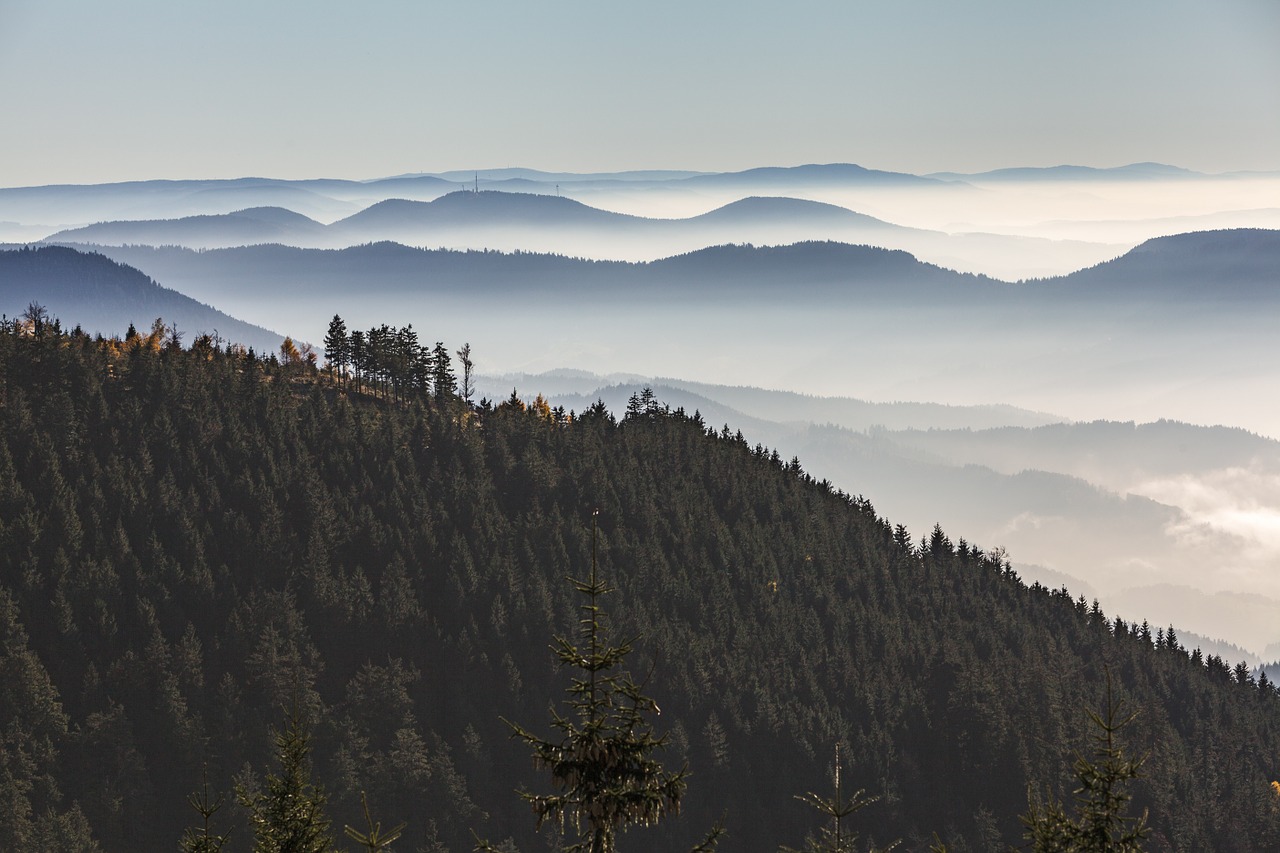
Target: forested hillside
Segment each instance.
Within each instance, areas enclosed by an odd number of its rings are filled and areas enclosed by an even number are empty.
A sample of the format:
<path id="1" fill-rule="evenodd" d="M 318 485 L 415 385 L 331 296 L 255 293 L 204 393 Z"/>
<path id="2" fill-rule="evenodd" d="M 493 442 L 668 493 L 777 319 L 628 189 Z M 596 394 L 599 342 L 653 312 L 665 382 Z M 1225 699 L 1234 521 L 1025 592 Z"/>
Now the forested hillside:
<path id="1" fill-rule="evenodd" d="M 1029 784 L 1070 799 L 1072 757 L 1092 742 L 1086 711 L 1102 706 L 1106 671 L 1138 718 L 1122 732 L 1131 754 L 1149 752 L 1133 810 L 1150 809 L 1151 849 L 1242 851 L 1280 849 L 1280 806 L 1270 784 L 1280 771 L 1280 701 L 1272 684 L 1180 646 L 1173 630 L 1123 624 L 1064 594 L 1022 584 L 1002 556 L 937 529 L 921 539 L 879 517 L 871 503 L 813 481 L 800 467 L 694 415 L 639 398 L 620 422 L 599 406 L 575 415 L 535 401 L 469 404 L 458 396 L 437 347 L 433 372 L 410 373 L 392 394 L 370 375 L 357 391 L 293 358 L 265 359 L 197 337 L 188 349 L 157 335 L 102 341 L 45 323 L 11 323 L 0 332 L 0 850 L 83 849 L 90 835 L 104 851 L 172 850 L 195 816 L 184 800 L 206 778 L 214 792 L 258 785 L 270 766 L 272 729 L 295 704 L 313 720 L 313 763 L 336 825 L 359 822 L 361 790 L 382 820 L 409 823 L 399 850 L 470 850 L 473 830 L 528 852 L 549 849 L 514 790 L 549 787 L 500 717 L 549 734 L 548 705 L 563 698 L 567 680 L 547 646 L 553 635 L 574 632 L 581 602 L 565 578 L 590 572 L 591 513 L 598 508 L 600 573 L 618 589 L 602 602 L 615 637 L 639 636 L 628 664 L 662 711 L 652 724 L 670 733 L 667 766 L 692 770 L 681 816 L 622 837 L 623 850 L 687 850 L 722 813 L 729 831 L 722 850 L 767 851 L 800 843 L 816 817 L 793 795 L 828 790 L 832 753 L 841 746 L 845 785 L 884 797 L 855 816 L 863 841 L 903 838 L 906 849 L 925 850 L 935 832 L 956 852 L 1021 843 Z M 230 802 L 214 817 L 237 851 L 250 848 L 242 809 Z"/>

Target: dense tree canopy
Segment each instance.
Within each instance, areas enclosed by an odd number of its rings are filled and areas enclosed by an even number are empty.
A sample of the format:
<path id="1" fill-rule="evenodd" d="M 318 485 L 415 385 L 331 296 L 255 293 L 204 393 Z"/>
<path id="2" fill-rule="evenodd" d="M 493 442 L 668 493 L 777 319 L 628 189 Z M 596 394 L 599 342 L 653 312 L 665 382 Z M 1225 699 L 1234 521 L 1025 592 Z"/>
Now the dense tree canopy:
<path id="1" fill-rule="evenodd" d="M 310 721 L 311 769 L 335 825 L 362 825 L 361 791 L 390 824 L 405 820 L 404 849 L 469 850 L 474 830 L 531 852 L 548 848 L 512 790 L 541 788 L 540 775 L 500 719 L 539 720 L 567 684 L 546 647 L 550 636 L 572 634 L 580 602 L 564 579 L 590 573 L 590 512 L 600 509 L 599 566 L 617 589 L 609 608 L 618 637 L 643 636 L 628 662 L 663 712 L 667 766 L 691 768 L 681 818 L 649 831 L 648 849 L 686 849 L 727 809 L 728 849 L 771 850 L 805 837 L 813 818 L 793 794 L 818 787 L 839 743 L 846 785 L 882 799 L 850 819 L 864 843 L 926 849 L 936 831 L 953 851 L 1021 842 L 1028 786 L 1064 802 L 1073 788 L 1072 755 L 1090 753 L 1089 708 L 1101 707 L 1107 669 L 1118 698 L 1140 713 L 1124 733 L 1130 754 L 1148 754 L 1130 805 L 1149 814 L 1148 850 L 1255 850 L 1280 848 L 1280 812 L 1272 787 L 1280 754 L 1280 707 L 1272 684 L 1181 647 L 1174 632 L 1130 625 L 1064 593 L 1023 585 L 1001 556 L 936 529 L 919 541 L 877 515 L 871 503 L 812 480 L 799 465 L 652 399 L 640 399 L 620 422 L 599 405 L 577 415 L 519 399 L 470 406 L 434 374 L 429 394 L 400 392 L 379 374 L 357 388 L 197 335 L 188 347 L 160 327 L 123 341 L 94 339 L 45 321 L 0 329 L 0 669 L 0 845 L 32 850 L 30 838 L 93 838 L 104 851 L 172 849 L 193 817 L 184 799 L 206 777 L 215 791 L 254 790 L 273 769 L 272 727 L 294 702 Z M 223 809 L 213 830 L 245 850 L 253 836 L 242 809 Z M 374 331 L 350 334 L 351 352 L 383 345 Z"/>

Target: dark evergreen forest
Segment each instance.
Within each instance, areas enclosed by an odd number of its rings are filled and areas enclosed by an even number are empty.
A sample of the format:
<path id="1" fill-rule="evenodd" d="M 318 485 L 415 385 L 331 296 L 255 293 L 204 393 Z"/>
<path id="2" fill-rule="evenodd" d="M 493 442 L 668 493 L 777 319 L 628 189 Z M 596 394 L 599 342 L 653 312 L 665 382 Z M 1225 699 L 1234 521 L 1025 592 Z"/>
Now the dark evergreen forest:
<path id="1" fill-rule="evenodd" d="M 936 832 L 952 851 L 988 851 L 1022 844 L 1029 786 L 1071 800 L 1073 756 L 1090 749 L 1089 711 L 1101 707 L 1109 671 L 1116 695 L 1139 714 L 1122 732 L 1129 754 L 1149 753 L 1131 805 L 1150 812 L 1149 850 L 1280 850 L 1280 804 L 1271 787 L 1280 763 L 1280 699 L 1266 679 L 1181 646 L 1173 629 L 1127 624 L 1068 594 L 1022 583 L 998 549 L 986 550 L 937 529 L 919 539 L 878 516 L 870 500 L 842 493 L 730 430 L 640 396 L 621 420 L 599 405 L 574 415 L 540 401 L 469 402 L 439 359 L 399 384 L 374 370 L 355 385 L 288 352 L 283 359 L 156 330 L 102 341 L 35 315 L 0 329 L 0 850 L 170 851 L 197 817 L 185 800 L 203 781 L 230 801 L 213 819 L 233 850 L 249 850 L 253 836 L 230 791 L 258 787 L 271 767 L 273 736 L 292 707 L 311 720 L 311 758 L 335 825 L 362 825 L 361 791 L 381 820 L 409 823 L 396 849 L 469 851 L 477 834 L 531 853 L 555 846 L 514 791 L 548 788 L 502 717 L 544 734 L 569 681 L 548 647 L 553 635 L 574 632 L 581 600 L 566 578 L 590 573 L 592 511 L 599 510 L 599 571 L 617 590 L 601 600 L 613 636 L 638 638 L 626 663 L 662 712 L 649 722 L 669 735 L 666 766 L 690 768 L 682 814 L 620 838 L 623 850 L 686 850 L 725 814 L 724 850 L 775 851 L 815 830 L 815 813 L 794 795 L 829 789 L 833 751 L 841 748 L 844 784 L 882 797 L 850 819 L 866 844 L 903 838 L 905 849 L 925 850 Z"/>

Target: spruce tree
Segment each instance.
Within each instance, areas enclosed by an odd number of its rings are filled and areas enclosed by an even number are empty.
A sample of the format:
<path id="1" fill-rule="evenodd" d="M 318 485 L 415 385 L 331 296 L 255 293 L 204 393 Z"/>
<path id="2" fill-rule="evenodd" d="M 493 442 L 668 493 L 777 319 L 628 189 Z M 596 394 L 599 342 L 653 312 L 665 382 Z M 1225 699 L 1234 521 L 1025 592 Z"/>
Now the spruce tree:
<path id="1" fill-rule="evenodd" d="M 296 702 L 287 717 L 285 728 L 275 733 L 276 758 L 279 764 L 279 774 L 268 775 L 263 790 L 251 791 L 239 786 L 236 793 L 240 802 L 249 812 L 250 824 L 254 834 L 254 853 L 329 853 L 332 849 L 332 840 L 329 833 L 330 822 L 324 811 L 327 800 L 323 790 L 311 782 L 309 733 Z"/>
<path id="2" fill-rule="evenodd" d="M 571 853 L 615 853 L 617 835 L 632 825 L 653 825 L 668 813 L 677 812 L 686 786 L 687 769 L 669 773 L 653 755 L 664 746 L 666 735 L 656 735 L 646 718 L 659 712 L 656 705 L 622 666 L 635 641 L 610 642 L 598 599 L 613 590 L 599 578 L 597 570 L 595 513 L 593 517 L 591 574 L 588 580 L 570 579 L 576 591 L 585 598 L 577 641 L 559 635 L 551 648 L 562 665 L 577 671 L 568 689 L 568 715 L 553 710 L 552 726 L 560 732 L 559 739 L 545 739 L 509 721 L 514 735 L 531 746 L 536 766 L 549 770 L 556 794 L 521 793 L 534 812 L 539 829 L 546 820 L 570 827 L 580 840 L 565 849 Z"/>
<path id="3" fill-rule="evenodd" d="M 182 853 L 219 853 L 227 841 L 228 833 L 216 834 L 212 828 L 212 818 L 224 805 L 224 797 L 220 794 L 211 797 L 206 777 L 199 792 L 194 792 L 188 796 L 188 804 L 201 816 L 201 825 L 197 827 L 188 827 L 179 841 L 179 846 Z"/>
<path id="4" fill-rule="evenodd" d="M 368 827 L 368 832 L 362 832 L 348 825 L 344 827 L 345 835 L 371 853 L 380 853 L 380 851 L 389 850 L 391 845 L 399 839 L 407 823 L 402 822 L 393 828 L 384 832 L 380 821 L 375 821 L 371 815 L 366 794 L 362 791 L 361 798 L 364 814 Z"/>
<path id="5" fill-rule="evenodd" d="M 1146 811 L 1139 817 L 1128 816 L 1125 809 L 1132 797 L 1123 790 L 1124 783 L 1140 777 L 1144 759 L 1128 759 L 1117 739 L 1118 732 L 1134 720 L 1137 712 L 1125 714 L 1113 701 L 1111 676 L 1108 670 L 1106 684 L 1106 705 L 1103 713 L 1089 711 L 1089 718 L 1098 730 L 1095 736 L 1097 743 L 1093 760 L 1078 755 L 1075 762 L 1075 773 L 1080 784 L 1075 791 L 1077 814 L 1071 817 L 1060 802 L 1050 798 L 1046 804 L 1029 795 L 1029 809 L 1022 819 L 1027 828 L 1026 836 L 1036 853 L 1141 853 L 1141 843 L 1149 834 Z"/>
<path id="6" fill-rule="evenodd" d="M 345 373 L 345 368 L 350 360 L 350 342 L 345 323 L 339 315 L 335 314 L 329 325 L 324 341 L 325 357 L 330 369 L 330 379 L 334 378 L 335 372 L 339 377 Z"/>
<path id="7" fill-rule="evenodd" d="M 437 400 L 445 400 L 457 394 L 457 381 L 452 369 L 450 356 L 447 349 L 442 342 L 437 342 L 432 352 L 433 392 Z"/>
<path id="8" fill-rule="evenodd" d="M 865 789 L 859 789 L 846 799 L 842 790 L 840 752 L 837 744 L 834 765 L 834 795 L 827 798 L 813 792 L 796 796 L 797 799 L 814 807 L 830 820 L 820 829 L 817 837 L 809 837 L 801 850 L 783 847 L 781 853 L 852 853 L 858 835 L 845 826 L 844 820 L 869 805 L 879 801 L 879 796 L 865 797 Z M 883 848 L 872 848 L 872 853 L 887 853 L 897 847 L 900 842 L 896 841 Z"/>

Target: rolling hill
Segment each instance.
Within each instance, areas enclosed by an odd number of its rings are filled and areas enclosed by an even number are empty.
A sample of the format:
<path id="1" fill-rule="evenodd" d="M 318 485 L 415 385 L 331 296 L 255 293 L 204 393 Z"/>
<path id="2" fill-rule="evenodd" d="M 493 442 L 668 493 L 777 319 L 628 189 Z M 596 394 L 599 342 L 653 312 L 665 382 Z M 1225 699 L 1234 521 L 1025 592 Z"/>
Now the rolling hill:
<path id="1" fill-rule="evenodd" d="M 1068 275 L 1046 280 L 1036 285 L 1064 295 L 1080 295 L 1087 298 L 1130 297 L 1160 301 L 1174 299 L 1209 302 L 1272 302 L 1280 300 L 1280 230 L 1242 228 L 1191 232 L 1155 238 L 1144 242 L 1119 258 Z"/>
<path id="2" fill-rule="evenodd" d="M 263 243 L 278 243 L 292 245 L 315 243 L 325 232 L 325 226 L 305 216 L 280 207 L 247 208 L 227 214 L 201 215 L 172 219 L 105 222 L 61 231 L 51 236 L 49 241 L 113 245 L 139 244 L 155 246 L 176 245 L 197 249 L 215 248 Z"/>
<path id="3" fill-rule="evenodd" d="M 123 335 L 130 324 L 145 332 L 157 317 L 177 327 L 189 339 L 201 332 L 217 332 L 222 338 L 271 353 L 280 347 L 281 335 L 232 317 L 208 305 L 160 285 L 140 271 L 96 253 L 85 253 L 62 247 L 48 246 L 39 248 L 0 251 L 0 310 L 12 318 L 20 315 L 32 301 L 45 307 L 51 315 L 103 335 Z"/>

